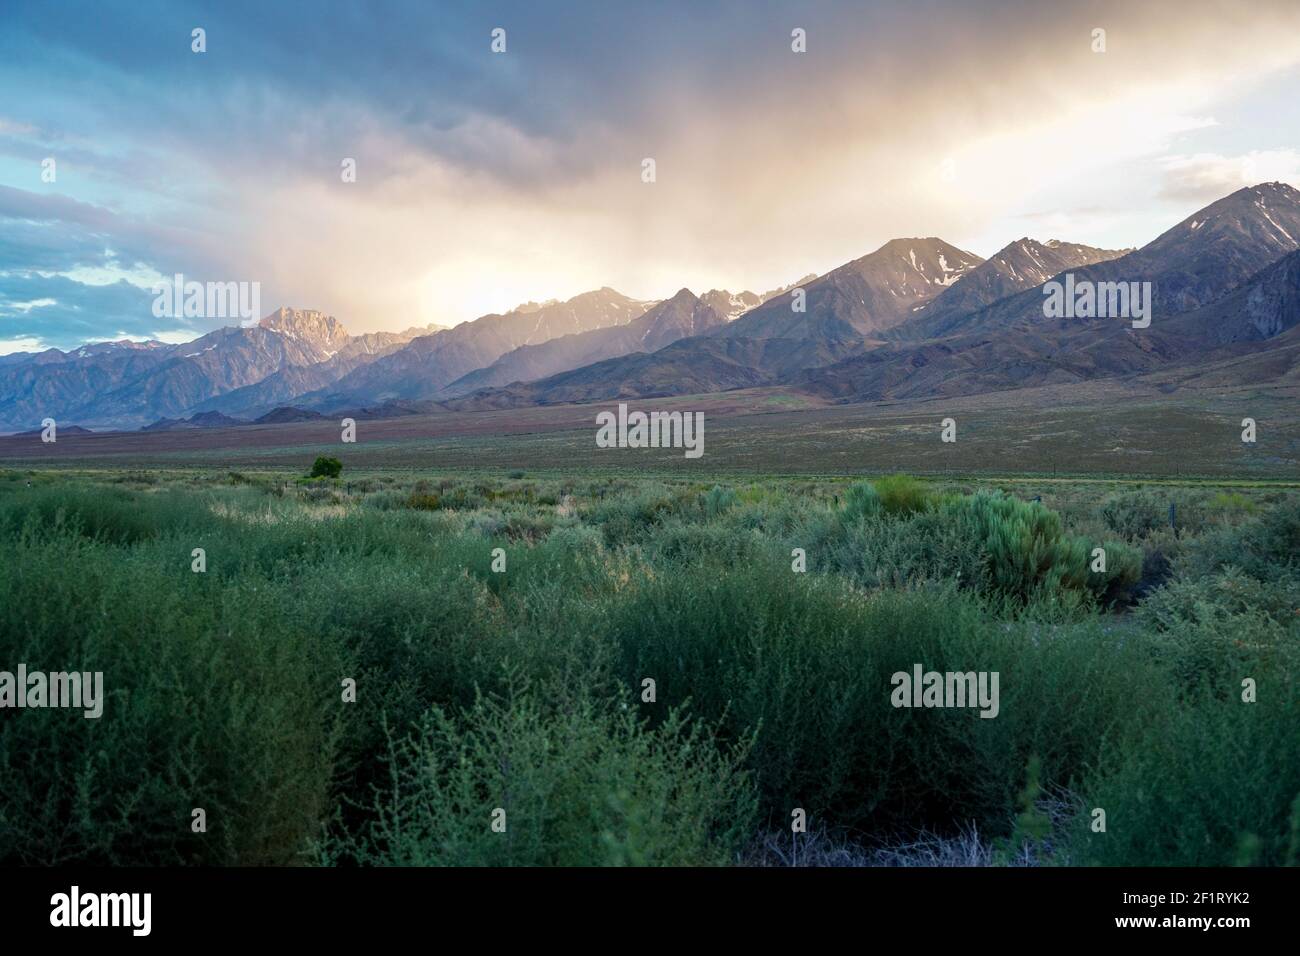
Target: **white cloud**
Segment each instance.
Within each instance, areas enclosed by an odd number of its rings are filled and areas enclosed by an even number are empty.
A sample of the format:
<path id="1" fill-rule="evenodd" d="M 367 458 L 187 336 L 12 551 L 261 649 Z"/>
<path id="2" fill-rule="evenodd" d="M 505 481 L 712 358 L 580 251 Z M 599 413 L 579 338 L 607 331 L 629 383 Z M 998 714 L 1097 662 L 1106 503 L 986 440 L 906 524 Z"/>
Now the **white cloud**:
<path id="1" fill-rule="evenodd" d="M 28 313 L 33 309 L 56 305 L 57 301 L 52 298 L 42 298 L 33 300 L 18 302 L 9 302 L 4 304 L 5 311 L 12 315 L 15 312 Z"/>
<path id="2" fill-rule="evenodd" d="M 26 124 L 0 117 L 0 134 L 9 135 L 31 135 L 38 132 L 36 127 Z"/>
<path id="3" fill-rule="evenodd" d="M 1251 151 L 1234 157 L 1215 153 L 1200 153 L 1189 155 L 1171 155 L 1162 160 L 1162 196 L 1199 202 L 1212 201 L 1244 186 L 1276 181 L 1285 182 L 1300 187 L 1300 151 L 1292 149 Z"/>
<path id="4" fill-rule="evenodd" d="M 19 352 L 32 352 L 41 351 L 49 347 L 39 338 L 35 337 L 22 337 L 10 339 L 0 339 L 0 355 L 6 355 Z"/>
<path id="5" fill-rule="evenodd" d="M 190 329 L 173 329 L 142 334 L 119 330 L 111 338 L 116 341 L 123 340 L 134 342 L 156 341 L 171 345 L 184 344 L 194 340 L 201 335 Z"/>
<path id="6" fill-rule="evenodd" d="M 112 285 L 122 280 L 143 289 L 152 289 L 155 283 L 168 281 L 171 277 L 164 277 L 154 269 L 141 264 L 129 269 L 123 268 L 119 263 L 113 262 L 103 267 L 80 267 L 58 274 L 84 285 L 101 286 Z"/>
<path id="7" fill-rule="evenodd" d="M 144 341 L 150 339 L 159 341 L 168 344 L 183 344 L 194 340 L 200 336 L 190 329 L 176 329 L 152 332 L 146 337 L 133 338 L 133 341 Z"/>

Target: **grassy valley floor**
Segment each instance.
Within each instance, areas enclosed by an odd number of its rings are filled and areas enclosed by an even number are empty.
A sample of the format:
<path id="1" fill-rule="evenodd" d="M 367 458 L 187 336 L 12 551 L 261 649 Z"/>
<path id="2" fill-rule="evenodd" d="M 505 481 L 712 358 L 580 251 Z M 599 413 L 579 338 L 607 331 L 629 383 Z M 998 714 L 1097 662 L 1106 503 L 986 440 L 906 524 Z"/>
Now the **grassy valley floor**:
<path id="1" fill-rule="evenodd" d="M 633 409 L 695 411 L 704 413 L 704 455 L 688 460 L 681 449 L 599 449 L 595 442 L 597 412 L 616 403 L 483 412 L 453 412 L 357 423 L 355 444 L 342 444 L 338 421 L 210 429 L 67 435 L 48 445 L 35 436 L 0 438 L 0 466 L 35 468 L 100 468 L 297 469 L 317 455 L 340 456 L 351 473 L 508 472 L 518 469 L 566 474 L 672 474 L 684 477 L 877 474 L 898 471 L 939 477 L 1016 475 L 1300 482 L 1300 396 L 1285 388 L 1189 391 L 1173 396 L 1108 381 L 959 398 L 857 405 L 822 405 L 806 397 L 770 389 L 634 402 Z M 941 442 L 942 422 L 951 417 L 956 423 L 956 442 Z M 1242 442 L 1244 418 L 1256 421 L 1256 442 Z"/>
<path id="2" fill-rule="evenodd" d="M 0 653 L 4 669 L 103 672 L 103 716 L 29 707 L 0 722 L 0 858 L 4 863 L 231 864 L 1272 865 L 1295 863 L 1300 852 L 1300 694 L 1300 491 L 1279 484 L 1021 479 L 692 478 L 556 474 L 345 468 L 340 479 L 306 479 L 296 470 L 11 470 L 0 472 Z M 892 680 L 914 669 L 1000 675 L 996 718 L 972 708 L 894 707 Z M 206 831 L 194 832 L 194 809 L 204 809 Z"/>

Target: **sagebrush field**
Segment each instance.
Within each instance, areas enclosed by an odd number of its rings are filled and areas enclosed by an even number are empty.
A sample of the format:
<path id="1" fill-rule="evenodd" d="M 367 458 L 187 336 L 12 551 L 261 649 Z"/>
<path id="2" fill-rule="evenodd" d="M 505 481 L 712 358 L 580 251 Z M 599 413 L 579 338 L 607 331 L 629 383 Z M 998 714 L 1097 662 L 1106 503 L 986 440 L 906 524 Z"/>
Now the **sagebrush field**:
<path id="1" fill-rule="evenodd" d="M 730 864 L 1285 865 L 1300 862 L 1300 494 L 1289 488 L 1177 484 L 817 479 L 568 478 L 547 474 L 371 475 L 305 479 L 310 460 L 295 474 L 0 471 L 0 656 L 34 667 L 104 672 L 103 718 L 52 709 L 9 713 L 0 725 L 0 864 Z M 890 704 L 890 675 L 919 665 L 940 671 L 998 671 L 1002 698 L 994 720 L 969 709 L 907 709 Z M 805 811 L 808 833 L 791 833 L 794 810 Z M 206 811 L 206 833 L 191 829 L 194 808 Z"/>

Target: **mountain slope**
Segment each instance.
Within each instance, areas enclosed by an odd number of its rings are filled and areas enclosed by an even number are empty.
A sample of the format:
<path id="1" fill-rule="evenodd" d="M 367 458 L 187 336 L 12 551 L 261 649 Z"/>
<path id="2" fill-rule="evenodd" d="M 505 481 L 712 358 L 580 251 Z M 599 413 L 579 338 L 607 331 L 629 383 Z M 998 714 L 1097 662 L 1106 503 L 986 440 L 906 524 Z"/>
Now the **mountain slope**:
<path id="1" fill-rule="evenodd" d="M 142 431 L 166 431 L 202 428 L 218 428 L 231 427 L 246 424 L 243 420 L 233 418 L 214 412 L 209 412 L 195 415 L 187 419 L 179 419 L 163 418 L 140 429 Z"/>
<path id="2" fill-rule="evenodd" d="M 805 312 L 795 312 L 793 295 L 777 295 L 714 334 L 726 337 L 802 339 L 810 336 L 845 342 L 875 335 L 906 322 L 920 306 L 939 295 L 983 261 L 937 238 L 892 240 L 876 251 L 837 268 L 801 287 L 805 293 Z"/>
<path id="3" fill-rule="evenodd" d="M 40 354 L 28 360 L 0 367 L 0 431 L 18 431 L 38 425 L 45 417 L 71 421 L 66 414 L 69 409 L 83 405 L 89 396 L 108 393 L 146 374 L 166 360 L 170 347 L 160 349 L 138 350 L 118 350 L 77 358 L 74 353 Z"/>
<path id="4" fill-rule="evenodd" d="M 475 410 L 596 401 L 617 398 L 641 398 L 680 394 L 708 393 L 763 384 L 770 376 L 757 369 L 761 362 L 757 353 L 770 346 L 779 347 L 787 340 L 723 339 L 705 338 L 679 341 L 655 353 L 640 352 L 591 364 L 534 382 L 514 384 L 504 388 L 486 389 L 446 403 L 453 410 Z"/>
<path id="5" fill-rule="evenodd" d="M 1042 243 L 1026 237 L 1013 242 L 965 274 L 956 282 L 917 311 L 913 321 L 943 324 L 970 314 L 1022 290 L 1039 286 L 1060 273 L 1119 257 L 1133 250 L 1108 250 L 1055 240 Z"/>
<path id="6" fill-rule="evenodd" d="M 227 391 L 198 403 L 192 410 L 198 412 L 215 411 L 237 416 L 255 417 L 277 406 L 285 405 L 298 396 L 328 387 L 349 373 L 399 349 L 414 339 L 443 331 L 441 327 L 430 326 L 423 328 L 412 328 L 400 333 L 378 332 L 352 337 L 333 355 L 323 361 L 306 365 L 287 365 L 253 384 Z"/>
<path id="7" fill-rule="evenodd" d="M 53 364 L 97 357 L 119 357 L 123 355 L 151 353 L 171 348 L 167 344 L 154 340 L 150 340 L 139 342 L 127 339 L 90 343 L 69 351 L 52 348 L 37 352 L 15 352 L 0 356 L 0 367 L 11 367 L 23 364 Z"/>
<path id="8" fill-rule="evenodd" d="M 942 293 L 982 260 L 937 239 L 900 239 L 822 276 L 803 280 L 806 311 L 794 312 L 787 288 L 733 321 L 699 335 L 684 337 L 649 355 L 645 349 L 500 390 L 502 395 L 477 390 L 450 404 L 457 408 L 497 407 L 718 391 L 769 383 L 808 367 L 832 363 L 875 343 L 866 337 L 906 321 L 914 308 Z"/>
<path id="9" fill-rule="evenodd" d="M 502 315 L 488 315 L 431 336 L 419 337 L 403 347 L 343 376 L 331 386 L 298 397 L 295 403 L 316 408 L 334 408 L 344 405 L 379 401 L 392 398 L 415 399 L 430 398 L 451 382 L 472 371 L 489 365 L 502 355 L 524 345 L 537 344 L 564 335 L 625 324 L 643 314 L 650 305 L 624 296 L 608 287 L 561 302 L 528 305 Z"/>
<path id="10" fill-rule="evenodd" d="M 1280 336 L 1300 324 L 1300 250 L 1287 255 L 1262 271 L 1224 297 L 1175 319 L 1171 330 L 1183 337 L 1214 345 L 1262 342 Z"/>
<path id="11" fill-rule="evenodd" d="M 1257 384 L 1293 370 L 1293 358 L 1277 361 L 1260 357 L 1284 348 L 1291 357 L 1300 320 L 1300 249 L 1268 265 L 1222 297 L 1191 311 L 1161 317 L 1157 312 L 1149 329 L 1137 330 L 1124 320 L 1077 321 L 1063 328 L 1051 322 L 1024 322 L 1007 330 L 985 329 L 918 343 L 897 343 L 820 368 L 805 369 L 787 383 L 819 397 L 851 401 L 966 394 L 1115 377 L 1161 374 L 1164 382 L 1204 380 L 1213 366 L 1215 384 Z"/>
<path id="12" fill-rule="evenodd" d="M 860 343 L 827 341 L 811 338 L 793 339 L 702 336 L 679 340 L 654 353 L 638 352 L 574 369 L 537 381 L 481 390 L 444 403 L 454 410 L 473 410 L 711 393 L 775 383 L 805 367 L 830 364 L 862 348 Z"/>
<path id="13" fill-rule="evenodd" d="M 652 308 L 643 315 L 626 325 L 558 338 L 536 346 L 525 346 L 507 353 L 486 368 L 476 370 L 452 383 L 440 394 L 445 397 L 459 396 L 483 388 L 537 380 L 572 369 L 635 352 L 653 352 L 682 338 L 704 334 L 762 302 L 758 296 L 749 292 L 735 294 L 722 290 L 713 290 L 698 298 L 686 288 Z"/>
<path id="14" fill-rule="evenodd" d="M 1300 191 L 1279 182 L 1243 188 L 1193 214 L 1141 248 L 1114 259 L 1070 270 L 1077 282 L 1152 282 L 1154 321 L 1204 306 L 1226 294 L 1286 254 L 1300 248 Z M 915 341 L 971 332 L 1002 332 L 1028 322 L 1041 329 L 1051 325 L 1061 331 L 1084 320 L 1044 320 L 1042 286 L 1007 297 L 973 313 L 951 316 L 920 317 L 899 331 L 897 338 Z"/>
<path id="15" fill-rule="evenodd" d="M 764 298 L 753 292 L 745 291 L 738 293 L 731 293 L 725 290 L 714 289 L 704 293 L 699 297 L 702 302 L 721 316 L 725 322 L 730 322 L 752 309 L 762 304 Z"/>
<path id="16" fill-rule="evenodd" d="M 336 318 L 315 311 L 283 308 L 262 319 L 255 327 L 224 327 L 173 349 L 162 363 L 113 390 L 67 410 L 65 414 L 78 421 L 110 423 L 114 425 L 133 424 L 161 417 L 179 417 L 207 398 L 260 381 L 287 366 L 308 366 L 332 357 L 347 345 L 350 336 Z"/>
<path id="17" fill-rule="evenodd" d="M 91 344 L 64 354 L 53 349 L 22 362 L 0 366 L 0 429 L 24 427 L 45 417 L 116 427 L 134 427 L 163 418 L 178 418 L 195 412 L 245 410 L 238 402 L 226 407 L 206 402 L 229 392 L 261 383 L 281 373 L 291 383 L 300 375 L 316 381 L 309 369 L 328 368 L 330 362 L 355 363 L 400 345 L 429 329 L 351 337 L 336 318 L 317 311 L 282 308 L 262 319 L 256 326 L 220 328 L 191 342 L 175 345 L 120 342 Z M 274 404 L 274 390 L 268 389 L 272 397 L 263 403 Z"/>

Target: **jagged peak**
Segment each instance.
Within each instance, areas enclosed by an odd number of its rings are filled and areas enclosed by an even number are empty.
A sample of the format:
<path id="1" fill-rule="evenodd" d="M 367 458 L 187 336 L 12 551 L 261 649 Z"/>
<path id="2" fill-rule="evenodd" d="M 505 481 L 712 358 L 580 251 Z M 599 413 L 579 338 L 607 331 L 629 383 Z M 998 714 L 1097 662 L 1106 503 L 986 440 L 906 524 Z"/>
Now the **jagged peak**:
<path id="1" fill-rule="evenodd" d="M 295 308 L 283 306 L 259 321 L 258 328 L 295 338 L 304 337 L 330 342 L 336 342 L 350 338 L 349 333 L 337 318 L 320 310 Z"/>

